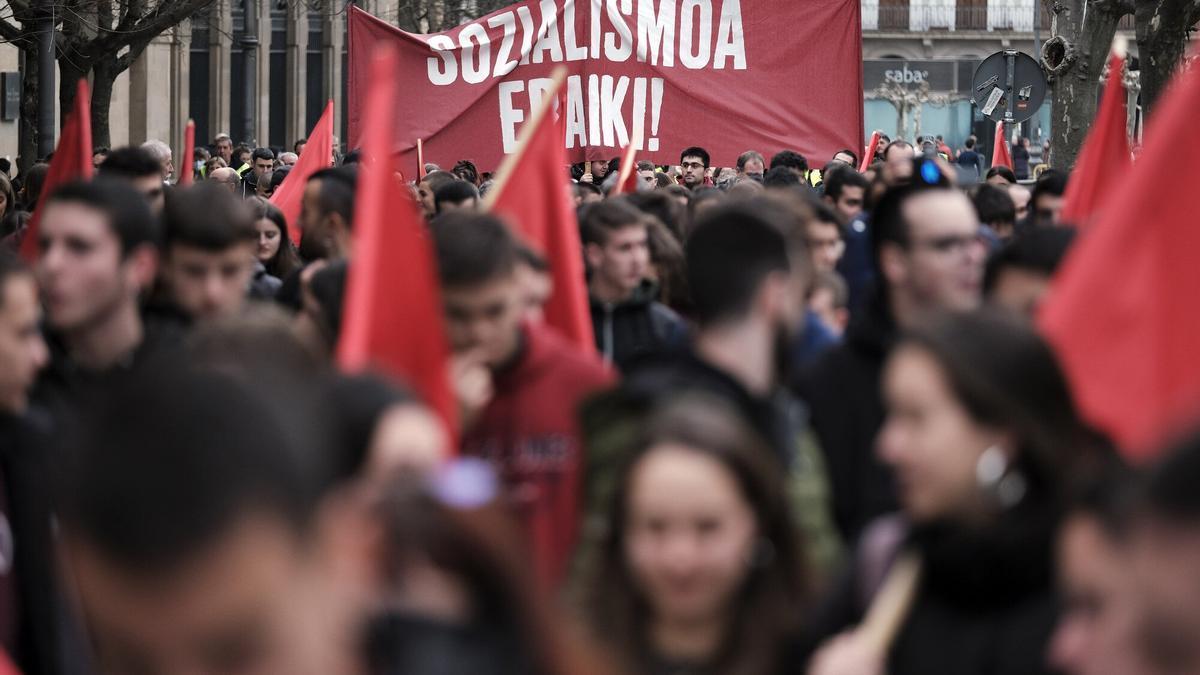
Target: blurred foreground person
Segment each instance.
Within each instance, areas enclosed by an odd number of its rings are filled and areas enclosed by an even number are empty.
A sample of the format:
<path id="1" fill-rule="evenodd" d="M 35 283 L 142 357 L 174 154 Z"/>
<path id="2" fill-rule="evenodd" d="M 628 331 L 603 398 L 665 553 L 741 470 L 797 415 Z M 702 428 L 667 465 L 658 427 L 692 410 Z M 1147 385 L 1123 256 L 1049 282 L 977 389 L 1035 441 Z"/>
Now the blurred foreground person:
<path id="1" fill-rule="evenodd" d="M 578 642 L 578 631 L 570 631 L 537 586 L 533 570 L 519 543 L 518 527 L 510 517 L 499 482 L 486 463 L 472 458 L 449 464 L 429 476 L 402 475 L 388 486 L 379 505 L 384 535 L 378 569 L 384 591 L 368 637 L 369 675 L 601 675 L 610 672 L 607 659 Z"/>
<path id="2" fill-rule="evenodd" d="M 221 375 L 174 370 L 155 372 L 112 388 L 72 438 L 58 491 L 63 558 L 91 638 L 99 673 L 213 674 L 256 673 L 339 675 L 361 672 L 358 650 L 362 617 L 359 603 L 369 568 L 362 528 L 352 519 L 334 517 L 334 510 L 318 509 L 320 475 L 315 410 L 282 392 L 266 394 Z"/>
<path id="3" fill-rule="evenodd" d="M 438 263 L 447 335 L 454 358 L 455 385 L 462 411 L 464 454 L 486 458 L 495 464 L 530 539 L 542 581 L 552 585 L 561 580 L 579 528 L 581 474 L 584 467 L 577 408 L 585 397 L 611 384 L 613 375 L 594 354 L 586 353 L 545 325 L 525 323 L 526 295 L 518 269 L 521 263 L 520 248 L 507 226 L 495 217 L 459 210 L 439 217 L 431 224 Z"/>
<path id="4" fill-rule="evenodd" d="M 608 511 L 610 528 L 601 545 L 601 562 L 587 581 L 587 610 L 593 634 L 628 671 L 645 675 L 734 673 L 761 675 L 801 672 L 794 651 L 807 590 L 800 539 L 791 521 L 784 482 L 762 439 L 719 399 L 685 395 L 653 414 L 626 455 Z"/>
<path id="5" fill-rule="evenodd" d="M 842 634 L 816 655 L 808 671 L 813 675 L 885 672 L 895 675 L 939 673 L 1011 675 L 1049 672 L 1046 650 L 1057 617 L 1053 557 L 1054 536 L 1061 519 L 1062 486 L 1092 446 L 1093 437 L 1078 420 L 1063 376 L 1048 346 L 1022 321 L 1006 315 L 976 313 L 941 318 L 911 332 L 892 353 L 882 382 L 889 415 L 879 436 L 878 453 L 896 475 L 903 517 L 877 520 L 864 534 L 857 557 L 841 588 L 816 623 L 818 634 L 828 636 L 862 620 L 866 608 L 899 554 L 913 553 L 922 565 L 919 585 L 887 653 L 878 653 L 860 632 Z"/>
<path id="6" fill-rule="evenodd" d="M 984 280 L 984 287 L 988 302 L 1032 319 L 1049 291 L 1053 276 L 1069 251 L 1075 239 L 1076 231 L 1072 228 L 1050 228 L 1041 227 L 1028 229 L 1009 242 L 989 259 Z"/>

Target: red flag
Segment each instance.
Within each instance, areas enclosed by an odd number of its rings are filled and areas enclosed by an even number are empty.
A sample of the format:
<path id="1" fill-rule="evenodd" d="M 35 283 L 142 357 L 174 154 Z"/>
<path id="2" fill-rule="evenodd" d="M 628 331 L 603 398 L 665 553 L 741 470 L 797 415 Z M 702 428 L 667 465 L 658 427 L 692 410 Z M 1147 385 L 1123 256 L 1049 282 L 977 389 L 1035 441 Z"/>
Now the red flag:
<path id="1" fill-rule="evenodd" d="M 372 61 L 372 87 L 368 90 L 362 148 L 369 154 L 363 158 L 356 197 L 353 263 L 349 267 L 342 332 L 337 351 L 338 366 L 347 371 L 358 371 L 373 365 L 411 385 L 443 419 L 453 448 L 457 446 L 457 402 L 449 383 L 449 346 L 443 330 L 443 313 L 433 248 L 408 189 L 395 179 L 393 104 L 396 94 L 398 56 L 390 49 L 382 49 Z"/>
<path id="2" fill-rule="evenodd" d="M 998 122 L 996 127 L 992 160 L 991 167 L 1004 166 L 1012 170 L 1014 166 L 1009 147 L 1005 134 L 1005 126 L 1003 122 Z"/>
<path id="3" fill-rule="evenodd" d="M 30 263 L 37 258 L 39 246 L 37 232 L 37 227 L 45 200 L 59 185 L 78 179 L 90 179 L 93 173 L 92 154 L 92 133 L 90 115 L 90 93 L 86 80 L 81 79 L 78 83 L 73 108 L 66 119 L 36 206 L 20 244 L 20 256 Z"/>
<path id="4" fill-rule="evenodd" d="M 195 128 L 194 121 L 189 119 L 185 128 L 183 155 L 177 163 L 177 169 L 180 173 L 177 180 L 177 184 L 181 186 L 188 186 L 193 183 L 195 142 L 194 138 L 195 134 Z"/>
<path id="5" fill-rule="evenodd" d="M 287 223 L 290 237 L 294 243 L 299 243 L 301 234 L 298 221 L 301 210 L 303 195 L 308 179 L 316 172 L 332 165 L 333 145 L 333 103 L 331 99 L 308 138 L 303 152 L 285 179 L 275 191 L 269 201 L 282 211 Z"/>
<path id="6" fill-rule="evenodd" d="M 1118 192 L 1109 199 L 1063 263 L 1039 318 L 1040 326 L 1058 352 L 1084 417 L 1114 438 L 1131 459 L 1148 460 L 1160 444 L 1197 418 L 1200 408 L 1200 315 L 1196 308 L 1195 291 L 1200 288 L 1200 266 L 1194 261 L 1200 242 L 1194 206 L 1185 196 L 1195 189 L 1194 159 L 1200 151 L 1200 139 L 1195 132 L 1196 110 L 1200 108 L 1200 70 L 1182 68 L 1158 105 L 1146 133 L 1144 150 Z"/>
<path id="7" fill-rule="evenodd" d="M 6 652 L 2 649 L 0 649 L 0 675 L 20 675 L 20 671 L 12 661 Z"/>
<path id="8" fill-rule="evenodd" d="M 866 150 L 860 163 L 859 172 L 862 173 L 868 169 L 877 151 L 879 143 L 881 139 L 881 132 L 877 130 L 872 135 Z"/>
<path id="9" fill-rule="evenodd" d="M 617 181 L 612 191 L 612 196 L 637 192 L 638 174 L 636 170 L 636 152 L 641 139 L 631 138 L 630 143 L 625 152 L 621 165 Z"/>
<path id="10" fill-rule="evenodd" d="M 1113 53 L 1110 57 L 1109 66 L 1110 70 L 1099 111 L 1085 140 L 1066 190 L 1061 221 L 1082 227 L 1087 226 L 1099 212 L 1104 200 L 1124 189 L 1123 182 L 1132 165 L 1127 132 L 1126 92 L 1123 82 L 1123 67 L 1125 59 L 1121 54 Z"/>
<path id="11" fill-rule="evenodd" d="M 545 93 L 541 106 L 521 130 L 516 151 L 506 159 L 498 171 L 498 182 L 484 201 L 487 209 L 507 219 L 529 244 L 544 254 L 550 265 L 554 288 L 545 308 L 545 319 L 548 324 L 589 353 L 595 353 L 595 339 L 593 334 L 582 257 L 582 249 L 574 205 L 567 187 L 564 136 L 550 111 L 565 77 L 565 69 L 555 70 L 552 87 Z"/>

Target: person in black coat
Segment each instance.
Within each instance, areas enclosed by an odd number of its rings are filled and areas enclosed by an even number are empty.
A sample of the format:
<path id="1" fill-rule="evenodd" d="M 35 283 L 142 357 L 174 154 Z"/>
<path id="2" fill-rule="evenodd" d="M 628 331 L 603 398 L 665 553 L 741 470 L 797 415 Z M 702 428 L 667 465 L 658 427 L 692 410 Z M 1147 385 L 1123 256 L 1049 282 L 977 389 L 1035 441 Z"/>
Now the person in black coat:
<path id="1" fill-rule="evenodd" d="M 884 417 L 879 394 L 880 372 L 900 329 L 918 324 L 924 315 L 937 310 L 967 311 L 980 305 L 986 246 L 978 236 L 978 221 L 972 203 L 959 191 L 953 189 L 932 160 L 915 160 L 913 184 L 890 189 L 872 215 L 874 257 L 879 282 L 859 315 L 852 320 L 842 344 L 826 352 L 825 356 L 795 379 L 794 387 L 810 408 L 812 422 L 829 469 L 837 526 L 848 543 L 856 540 L 866 522 L 897 507 L 891 475 L 875 457 L 875 438 Z"/>
<path id="2" fill-rule="evenodd" d="M 1011 675 L 1048 672 L 1047 647 L 1058 613 L 1054 584 L 1054 536 L 1061 518 L 1063 484 L 1106 446 L 1078 420 L 1063 374 L 1047 344 L 1026 324 L 1008 314 L 979 312 L 941 318 L 907 335 L 892 352 L 882 380 L 888 415 L 878 441 L 880 455 L 897 476 L 902 515 L 875 521 L 866 532 L 851 570 L 813 624 L 813 641 L 825 643 L 810 662 L 810 675 L 887 671 L 892 675 L 937 673 Z M 861 621 L 894 561 L 901 555 L 916 557 L 923 570 L 892 644 L 882 654 L 859 634 L 842 632 Z"/>

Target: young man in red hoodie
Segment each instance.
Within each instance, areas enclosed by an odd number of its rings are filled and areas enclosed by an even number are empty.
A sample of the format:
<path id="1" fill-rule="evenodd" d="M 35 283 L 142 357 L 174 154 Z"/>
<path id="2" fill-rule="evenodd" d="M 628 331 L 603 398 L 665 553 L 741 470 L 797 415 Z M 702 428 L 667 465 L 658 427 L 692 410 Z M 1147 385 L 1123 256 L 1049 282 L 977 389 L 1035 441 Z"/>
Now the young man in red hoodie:
<path id="1" fill-rule="evenodd" d="M 463 453 L 491 459 L 504 480 L 517 515 L 528 530 L 540 579 L 552 585 L 562 580 L 579 530 L 581 473 L 583 454 L 578 416 L 579 404 L 589 395 L 613 383 L 614 376 L 595 355 L 584 352 L 546 326 L 522 322 L 523 310 L 519 245 L 504 223 L 490 215 L 451 211 L 432 222 L 448 335 L 455 358 L 455 382 L 463 412 Z"/>

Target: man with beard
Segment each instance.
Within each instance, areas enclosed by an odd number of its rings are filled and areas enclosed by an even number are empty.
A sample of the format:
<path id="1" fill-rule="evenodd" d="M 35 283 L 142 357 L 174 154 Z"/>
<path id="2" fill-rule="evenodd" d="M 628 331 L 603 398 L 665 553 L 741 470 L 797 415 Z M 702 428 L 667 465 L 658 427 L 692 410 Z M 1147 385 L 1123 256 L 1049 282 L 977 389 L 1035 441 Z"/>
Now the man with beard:
<path id="1" fill-rule="evenodd" d="M 899 172 L 914 176 L 914 183 L 889 189 L 872 214 L 873 251 L 878 282 L 861 311 L 852 321 L 842 342 L 800 376 L 796 387 L 811 409 L 813 425 L 828 462 L 838 525 L 847 541 L 854 541 L 865 523 L 898 507 L 891 475 L 875 457 L 875 438 L 885 416 L 880 395 L 880 373 L 900 330 L 920 323 L 930 312 L 971 310 L 980 304 L 986 245 L 980 236 L 978 219 L 969 198 L 950 185 L 932 160 L 918 159 Z"/>

